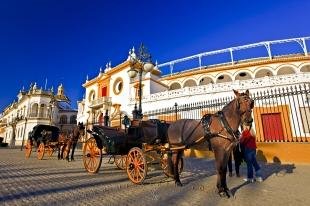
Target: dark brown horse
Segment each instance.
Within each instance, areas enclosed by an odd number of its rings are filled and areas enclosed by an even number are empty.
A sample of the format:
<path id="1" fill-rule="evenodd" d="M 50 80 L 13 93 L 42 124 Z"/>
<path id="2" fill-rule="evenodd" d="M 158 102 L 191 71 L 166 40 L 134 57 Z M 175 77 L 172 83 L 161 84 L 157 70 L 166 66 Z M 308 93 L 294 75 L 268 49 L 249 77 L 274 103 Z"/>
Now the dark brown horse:
<path id="1" fill-rule="evenodd" d="M 71 161 L 74 161 L 74 154 L 77 143 L 80 137 L 85 135 L 85 127 L 82 122 L 81 124 L 80 121 L 77 126 L 73 128 L 72 132 L 69 134 L 65 144 L 61 151 L 60 159 L 61 159 L 65 158 L 68 162 L 69 161 L 71 157 Z M 70 154 L 70 150 L 72 146 L 72 149 L 71 156 L 69 159 Z M 65 151 L 66 155 L 64 156 L 63 157 Z"/>
<path id="2" fill-rule="evenodd" d="M 177 186 L 182 186 L 177 168 L 184 149 L 189 148 L 204 141 L 204 140 L 208 141 L 215 155 L 217 175 L 217 186 L 220 196 L 225 196 L 230 197 L 228 188 L 226 182 L 227 163 L 232 150 L 238 142 L 238 128 L 241 123 L 248 123 L 253 121 L 252 116 L 252 109 L 254 105 L 254 101 L 249 96 L 249 92 L 247 89 L 245 93 L 240 93 L 237 91 L 233 90 L 235 94 L 235 98 L 225 106 L 224 106 L 222 110 L 214 114 L 210 114 L 204 115 L 200 121 L 191 119 L 181 119 L 171 124 L 168 130 L 168 139 L 172 152 L 171 161 L 169 161 L 171 171 L 174 175 L 174 179 Z"/>

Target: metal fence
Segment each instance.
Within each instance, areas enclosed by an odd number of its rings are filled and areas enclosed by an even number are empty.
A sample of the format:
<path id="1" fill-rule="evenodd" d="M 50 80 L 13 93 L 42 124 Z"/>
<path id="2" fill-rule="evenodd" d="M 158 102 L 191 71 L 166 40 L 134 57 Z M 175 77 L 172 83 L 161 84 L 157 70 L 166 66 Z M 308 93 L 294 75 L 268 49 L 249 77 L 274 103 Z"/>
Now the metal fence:
<path id="1" fill-rule="evenodd" d="M 267 90 L 252 92 L 251 95 L 255 102 L 255 106 L 253 110 L 254 126 L 256 133 L 257 142 L 310 142 L 310 111 L 309 107 L 310 97 L 309 93 L 310 87 L 310 83 L 306 84 L 303 84 L 273 88 L 265 88 Z M 173 106 L 156 110 L 145 112 L 144 116 L 149 119 L 158 119 L 172 122 L 181 119 L 195 119 L 200 120 L 203 115 L 207 113 L 215 113 L 221 109 L 235 97 L 231 96 L 214 99 L 210 99 L 205 101 L 179 105 L 177 102 Z"/>

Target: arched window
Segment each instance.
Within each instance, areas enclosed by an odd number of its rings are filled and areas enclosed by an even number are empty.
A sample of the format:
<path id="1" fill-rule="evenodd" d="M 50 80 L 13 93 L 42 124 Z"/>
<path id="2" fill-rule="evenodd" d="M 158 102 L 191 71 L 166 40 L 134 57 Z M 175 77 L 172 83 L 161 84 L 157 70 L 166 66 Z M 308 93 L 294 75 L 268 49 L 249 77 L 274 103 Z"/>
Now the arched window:
<path id="1" fill-rule="evenodd" d="M 94 90 L 91 90 L 89 94 L 88 98 L 90 102 L 94 100 L 95 100 L 96 96 L 96 94 Z"/>
<path id="2" fill-rule="evenodd" d="M 182 88 L 181 87 L 181 85 L 179 83 L 175 82 L 171 84 L 169 88 L 170 90 L 174 90 Z"/>
<path id="3" fill-rule="evenodd" d="M 232 80 L 230 76 L 225 74 L 221 74 L 223 75 L 218 76 L 216 82 L 217 83 L 231 82 Z"/>
<path id="4" fill-rule="evenodd" d="M 302 72 L 310 72 L 310 65 L 306 65 L 304 66 L 299 70 Z"/>
<path id="5" fill-rule="evenodd" d="M 67 116 L 66 115 L 62 115 L 61 114 L 59 123 L 62 124 L 67 124 Z"/>
<path id="6" fill-rule="evenodd" d="M 281 75 L 294 74 L 295 73 L 294 68 L 289 66 L 284 66 L 286 67 L 282 67 L 278 70 L 277 75 Z"/>
<path id="7" fill-rule="evenodd" d="M 239 72 L 235 78 L 235 80 L 244 80 L 251 79 L 252 78 L 250 74 L 248 72 L 242 71 L 240 72 Z"/>
<path id="8" fill-rule="evenodd" d="M 76 115 L 72 115 L 70 118 L 70 124 L 76 124 L 77 123 L 77 119 L 76 121 L 77 118 Z"/>
<path id="9" fill-rule="evenodd" d="M 39 111 L 40 109 L 39 113 L 39 117 L 44 117 L 45 111 L 45 104 L 41 104 L 40 107 Z"/>
<path id="10" fill-rule="evenodd" d="M 213 81 L 210 77 L 209 77 L 203 77 L 203 78 L 199 80 L 199 85 L 206 85 L 214 82 Z"/>
<path id="11" fill-rule="evenodd" d="M 261 69 L 258 71 L 257 72 L 255 75 L 255 78 L 260 78 L 268 76 L 273 76 L 272 71 L 268 69 Z"/>
<path id="12" fill-rule="evenodd" d="M 34 103 L 31 108 L 31 115 L 29 116 L 33 117 L 37 117 L 38 115 L 38 104 L 36 103 Z"/>
<path id="13" fill-rule="evenodd" d="M 197 86 L 196 82 L 194 80 L 190 79 L 191 80 L 188 80 L 184 83 L 183 88 L 188 87 L 192 87 Z"/>

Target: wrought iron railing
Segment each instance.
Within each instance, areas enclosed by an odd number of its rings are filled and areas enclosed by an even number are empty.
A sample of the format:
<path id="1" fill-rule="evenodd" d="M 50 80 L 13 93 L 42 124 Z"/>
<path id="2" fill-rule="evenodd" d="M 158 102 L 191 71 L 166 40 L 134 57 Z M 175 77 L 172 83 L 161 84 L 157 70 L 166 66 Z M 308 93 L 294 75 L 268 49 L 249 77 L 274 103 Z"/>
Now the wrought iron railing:
<path id="1" fill-rule="evenodd" d="M 253 110 L 254 126 L 253 126 L 256 132 L 257 142 L 309 142 L 310 140 L 310 88 L 310 83 L 299 84 L 299 85 L 279 87 L 256 92 L 252 92 L 251 96 L 255 101 L 255 106 Z M 144 112 L 145 118 L 152 119 L 158 119 L 172 122 L 181 119 L 195 119 L 199 120 L 206 113 L 214 113 L 222 109 L 222 107 L 232 100 L 235 97 L 227 97 L 212 99 L 200 102 L 196 102 L 188 104 L 178 105 L 176 102 L 173 106 L 156 110 Z"/>

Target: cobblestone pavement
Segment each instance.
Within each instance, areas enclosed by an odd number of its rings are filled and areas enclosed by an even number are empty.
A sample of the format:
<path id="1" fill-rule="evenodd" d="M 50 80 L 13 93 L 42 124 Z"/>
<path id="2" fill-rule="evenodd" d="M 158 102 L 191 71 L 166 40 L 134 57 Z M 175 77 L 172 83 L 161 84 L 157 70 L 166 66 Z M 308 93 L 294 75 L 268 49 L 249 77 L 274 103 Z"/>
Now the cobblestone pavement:
<path id="1" fill-rule="evenodd" d="M 185 169 L 181 176 L 181 180 L 185 186 L 176 189 L 172 180 L 164 176 L 161 170 L 157 170 L 153 165 L 143 185 L 135 185 L 130 182 L 125 172 L 117 169 L 115 165 L 107 163 L 108 157 L 104 158 L 98 174 L 88 174 L 83 167 L 81 151 L 77 152 L 76 161 L 70 162 L 56 159 L 56 154 L 52 157 L 46 157 L 42 160 L 37 160 L 34 152 L 29 159 L 25 159 L 24 153 L 18 149 L 0 149 L 0 205 L 124 205 L 295 205 L 309 205 L 310 199 L 310 165 L 272 164 L 262 164 L 264 182 L 247 184 L 243 182 L 242 178 L 228 177 L 228 185 L 234 197 L 228 199 L 218 197 L 216 190 L 216 178 L 213 160 L 208 160 L 189 158 L 185 159 Z M 246 171 L 245 165 L 242 165 L 241 171 L 244 175 Z"/>

